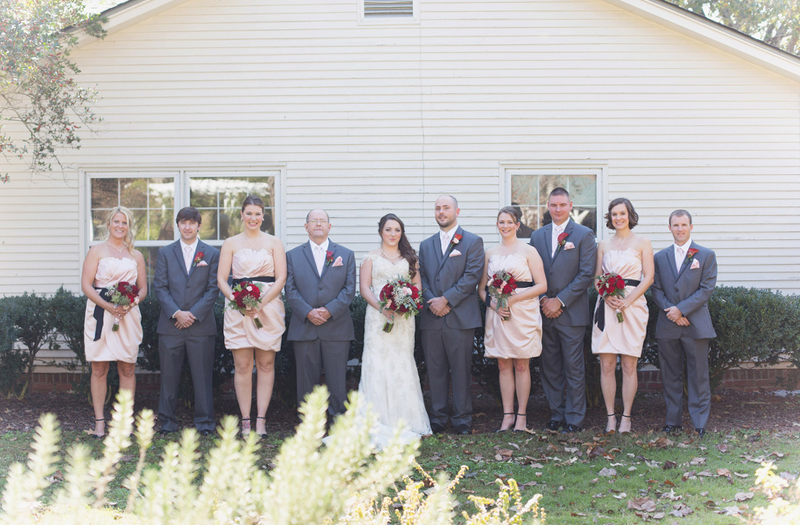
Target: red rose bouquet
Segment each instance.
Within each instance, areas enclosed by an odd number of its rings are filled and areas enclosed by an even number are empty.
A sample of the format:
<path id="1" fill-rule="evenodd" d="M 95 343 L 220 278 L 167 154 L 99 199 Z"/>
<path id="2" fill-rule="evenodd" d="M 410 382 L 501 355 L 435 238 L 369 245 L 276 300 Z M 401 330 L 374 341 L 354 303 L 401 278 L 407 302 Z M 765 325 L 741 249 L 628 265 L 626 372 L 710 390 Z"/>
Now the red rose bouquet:
<path id="1" fill-rule="evenodd" d="M 599 294 L 603 299 L 610 296 L 625 297 L 625 281 L 621 276 L 615 273 L 611 272 L 596 277 L 598 280 L 597 288 Z M 619 323 L 623 322 L 624 318 L 622 313 L 620 310 L 616 310 L 616 316 Z"/>
<path id="2" fill-rule="evenodd" d="M 379 300 L 380 312 L 384 309 L 388 309 L 396 315 L 407 317 L 412 317 L 418 314 L 423 307 L 422 299 L 420 290 L 413 284 L 403 279 L 396 279 L 387 283 L 381 290 L 379 296 Z M 387 321 L 383 328 L 383 332 L 390 333 L 393 327 L 393 321 Z"/>
<path id="3" fill-rule="evenodd" d="M 496 299 L 499 308 L 506 308 L 508 305 L 508 299 L 517 288 L 517 284 L 513 275 L 509 272 L 505 270 L 501 270 L 493 275 L 488 285 L 488 292 L 492 297 Z M 507 318 L 503 318 L 504 322 Z"/>
<path id="4" fill-rule="evenodd" d="M 233 300 L 229 302 L 229 307 L 245 315 L 247 311 L 258 308 L 260 300 L 263 294 L 262 290 L 258 282 L 251 281 L 242 281 L 234 286 L 232 290 L 233 294 Z M 263 328 L 263 323 L 256 316 L 253 321 L 258 329 Z"/>
<path id="5" fill-rule="evenodd" d="M 111 303 L 126 308 L 128 308 L 139 303 L 139 288 L 134 284 L 129 283 L 125 281 L 121 281 L 116 284 L 111 285 L 107 288 Z M 119 318 L 115 317 L 112 331 L 115 332 L 119 330 Z"/>

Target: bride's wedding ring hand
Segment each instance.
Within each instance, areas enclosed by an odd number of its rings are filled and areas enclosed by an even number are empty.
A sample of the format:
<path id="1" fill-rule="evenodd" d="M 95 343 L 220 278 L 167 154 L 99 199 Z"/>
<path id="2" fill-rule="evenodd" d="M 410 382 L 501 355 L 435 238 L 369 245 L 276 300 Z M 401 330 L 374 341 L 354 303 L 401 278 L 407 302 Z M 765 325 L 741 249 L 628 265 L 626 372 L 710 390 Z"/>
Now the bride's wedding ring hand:
<path id="1" fill-rule="evenodd" d="M 390 321 L 394 321 L 394 312 L 388 309 L 384 309 L 380 312 Z"/>
<path id="2" fill-rule="evenodd" d="M 497 308 L 496 311 L 499 316 L 504 319 L 506 319 L 510 318 L 510 308 L 506 307 L 502 308 Z"/>

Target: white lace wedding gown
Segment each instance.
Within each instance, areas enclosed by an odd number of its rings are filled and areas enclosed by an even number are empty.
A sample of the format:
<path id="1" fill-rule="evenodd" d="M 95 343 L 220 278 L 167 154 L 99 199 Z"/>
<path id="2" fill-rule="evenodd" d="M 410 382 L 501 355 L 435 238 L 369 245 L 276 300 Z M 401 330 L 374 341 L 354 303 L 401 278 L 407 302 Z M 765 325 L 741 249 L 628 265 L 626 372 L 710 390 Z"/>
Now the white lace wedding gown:
<path id="1" fill-rule="evenodd" d="M 394 435 L 398 426 L 403 425 L 401 439 L 405 444 L 431 433 L 430 422 L 424 406 L 419 377 L 414 358 L 415 318 L 396 318 L 391 333 L 386 333 L 382 330 L 387 320 L 375 307 L 367 306 L 365 321 L 364 344 L 359 395 L 377 417 L 377 422 L 370 431 L 372 443 L 378 448 L 385 446 Z M 405 258 L 395 264 L 382 257 L 369 254 L 364 258 L 372 261 L 372 289 L 376 296 L 387 282 L 401 276 L 409 276 L 409 266 Z"/>

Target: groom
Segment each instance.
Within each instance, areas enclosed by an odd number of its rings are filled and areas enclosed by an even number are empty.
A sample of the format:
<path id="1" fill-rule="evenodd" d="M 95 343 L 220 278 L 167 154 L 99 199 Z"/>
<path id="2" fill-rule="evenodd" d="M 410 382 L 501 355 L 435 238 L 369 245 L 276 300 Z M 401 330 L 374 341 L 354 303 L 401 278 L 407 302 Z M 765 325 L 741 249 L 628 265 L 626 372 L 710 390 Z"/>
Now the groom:
<path id="1" fill-rule="evenodd" d="M 217 328 L 212 308 L 219 295 L 217 283 L 217 273 L 220 251 L 199 240 L 198 232 L 203 218 L 195 208 L 185 207 L 179 211 L 176 220 L 182 239 L 159 250 L 153 284 L 161 309 L 158 325 L 161 379 L 158 415 L 161 435 L 176 432 L 179 428 L 175 414 L 178 389 L 185 355 L 188 361 L 192 376 L 195 406 L 195 426 L 202 435 L 208 435 L 214 431 L 212 376 Z"/>
<path id="2" fill-rule="evenodd" d="M 344 403 L 346 398 L 346 365 L 351 341 L 354 337 L 354 329 L 349 307 L 355 296 L 355 260 L 353 251 L 329 241 L 328 237 L 331 227 L 328 213 L 321 209 L 315 209 L 307 214 L 305 228 L 309 236 L 309 241 L 287 252 L 287 279 L 284 292 L 293 311 L 286 338 L 293 342 L 297 373 L 297 401 L 299 405 L 319 381 L 323 367 L 325 372 L 325 382 L 330 394 L 328 410 L 329 418 L 345 411 Z"/>
<path id="3" fill-rule="evenodd" d="M 431 410 L 429 414 L 432 432 L 437 433 L 444 431 L 448 417 L 447 411 L 450 376 L 453 384 L 453 412 L 450 418 L 457 434 L 472 434 L 472 409 L 470 395 L 470 376 L 475 329 L 482 325 L 476 289 L 484 267 L 484 251 L 482 238 L 462 229 L 456 222 L 460 211 L 456 198 L 445 194 L 435 201 L 435 215 L 440 231 L 420 244 L 419 260 L 423 299 L 426 303 L 421 320 L 422 341 L 431 393 Z"/>
<path id="4" fill-rule="evenodd" d="M 715 287 L 717 276 L 716 256 L 714 252 L 691 241 L 690 236 L 693 227 L 691 214 L 685 210 L 675 210 L 669 216 L 669 227 L 675 243 L 661 251 L 654 256 L 655 270 L 652 291 L 654 301 L 660 310 L 656 326 L 656 335 L 666 408 L 666 419 L 663 431 L 668 433 L 682 429 L 684 355 L 686 359 L 689 415 L 697 433 L 703 437 L 709 416 L 711 396 L 708 364 L 709 340 L 716 337 L 707 304 Z"/>

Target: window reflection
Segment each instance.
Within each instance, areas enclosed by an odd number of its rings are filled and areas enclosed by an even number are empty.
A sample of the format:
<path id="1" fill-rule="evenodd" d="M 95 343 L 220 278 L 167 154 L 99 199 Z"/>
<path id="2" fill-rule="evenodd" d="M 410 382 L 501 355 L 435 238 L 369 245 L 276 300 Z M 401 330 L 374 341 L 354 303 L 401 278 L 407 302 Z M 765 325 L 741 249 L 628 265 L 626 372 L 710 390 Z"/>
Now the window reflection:
<path id="1" fill-rule="evenodd" d="M 521 226 L 517 234 L 518 238 L 529 238 L 533 231 L 552 222 L 547 207 L 547 200 L 551 191 L 557 187 L 562 187 L 569 191 L 573 204 L 573 209 L 570 217 L 577 223 L 584 225 L 596 233 L 597 229 L 597 176 L 593 174 L 580 175 L 514 174 L 511 177 L 511 195 L 512 203 L 521 213 Z"/>

